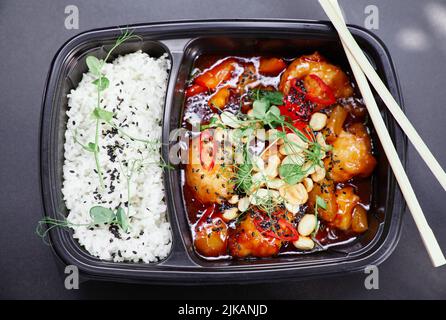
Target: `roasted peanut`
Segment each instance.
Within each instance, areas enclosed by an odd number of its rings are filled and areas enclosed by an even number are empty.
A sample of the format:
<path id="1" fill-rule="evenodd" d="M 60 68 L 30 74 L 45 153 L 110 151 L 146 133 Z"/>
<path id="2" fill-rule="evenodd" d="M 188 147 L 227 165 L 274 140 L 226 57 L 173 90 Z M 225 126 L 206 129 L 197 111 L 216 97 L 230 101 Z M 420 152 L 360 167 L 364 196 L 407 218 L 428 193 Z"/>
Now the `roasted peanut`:
<path id="1" fill-rule="evenodd" d="M 269 201 L 277 202 L 279 200 L 280 196 L 279 192 L 275 190 L 270 190 L 262 188 L 256 191 L 249 197 L 251 204 L 256 205 L 264 204 L 265 203 Z"/>
<path id="2" fill-rule="evenodd" d="M 239 201 L 239 197 L 238 195 L 234 195 L 227 201 L 231 204 L 235 204 Z"/>
<path id="3" fill-rule="evenodd" d="M 287 164 L 292 164 L 303 165 L 305 160 L 303 156 L 297 155 L 287 155 L 282 161 L 282 165 Z"/>
<path id="4" fill-rule="evenodd" d="M 290 212 L 294 214 L 298 213 L 300 208 L 300 205 L 296 205 L 290 204 L 291 203 L 285 201 L 284 204 L 286 209 Z"/>
<path id="5" fill-rule="evenodd" d="M 315 168 L 312 162 L 311 161 L 307 161 L 307 163 L 306 161 L 302 167 L 302 170 L 308 174 L 306 175 L 310 175 L 314 173 L 315 172 Z"/>
<path id="6" fill-rule="evenodd" d="M 271 129 L 267 131 L 267 137 L 269 142 L 272 143 L 275 141 L 276 141 L 277 145 L 281 145 L 284 142 L 282 138 L 279 138 L 279 131 L 276 129 Z"/>
<path id="7" fill-rule="evenodd" d="M 227 222 L 236 218 L 238 214 L 238 209 L 239 208 L 236 207 L 232 208 L 224 210 L 223 215 L 222 213 L 223 220 L 225 220 Z"/>
<path id="8" fill-rule="evenodd" d="M 298 226 L 298 230 L 299 234 L 303 236 L 307 236 L 311 234 L 314 230 L 316 227 L 317 223 L 317 219 L 315 215 L 313 214 L 305 214 L 299 222 Z"/>
<path id="9" fill-rule="evenodd" d="M 253 171 L 259 172 L 264 170 L 265 166 L 264 160 L 260 157 L 253 157 L 252 161 L 253 167 Z"/>
<path id="10" fill-rule="evenodd" d="M 311 178 L 312 178 L 314 182 L 319 182 L 323 180 L 325 178 L 326 172 L 325 168 L 320 166 L 316 166 L 315 169 L 315 171 L 312 175 L 311 173 Z"/>
<path id="11" fill-rule="evenodd" d="M 267 180 L 266 182 L 266 186 L 271 189 L 275 189 L 278 190 L 285 184 L 284 180 L 277 178 L 275 179 Z"/>
<path id="12" fill-rule="evenodd" d="M 229 127 L 234 128 L 239 128 L 240 126 L 240 122 L 237 117 L 233 114 L 229 112 L 225 111 L 226 112 L 222 112 L 220 116 L 221 118 L 222 123 Z"/>
<path id="13" fill-rule="evenodd" d="M 238 203 L 238 208 L 240 212 L 244 212 L 249 208 L 250 202 L 250 201 L 248 197 L 244 197 L 240 199 Z"/>
<path id="14" fill-rule="evenodd" d="M 314 242 L 311 238 L 302 236 L 300 236 L 298 240 L 294 241 L 293 244 L 297 249 L 304 250 L 310 250 L 314 248 Z"/>
<path id="15" fill-rule="evenodd" d="M 278 175 L 279 171 L 279 166 L 281 162 L 280 158 L 276 155 L 272 155 L 268 158 L 268 162 L 267 166 L 263 172 L 267 177 L 271 179 L 276 177 Z"/>
<path id="16" fill-rule="evenodd" d="M 286 134 L 287 140 L 279 147 L 279 152 L 284 155 L 296 154 L 300 154 L 304 151 L 303 150 L 308 148 L 308 143 L 307 143 L 300 138 L 297 134 L 291 133 Z"/>
<path id="17" fill-rule="evenodd" d="M 286 201 L 293 205 L 300 205 L 305 203 L 308 199 L 308 193 L 305 188 L 305 186 L 301 183 L 297 183 L 299 184 L 292 185 L 288 185 L 288 184 L 284 186 L 279 189 L 280 196 Z"/>
<path id="18" fill-rule="evenodd" d="M 308 178 L 304 178 L 304 180 L 302 182 L 304 185 L 308 193 L 311 192 L 314 186 L 313 180 L 312 179 L 307 177 Z"/>
<path id="19" fill-rule="evenodd" d="M 327 115 L 324 114 L 319 112 L 315 112 L 311 117 L 309 124 L 313 131 L 319 131 L 323 129 L 326 125 L 327 121 Z"/>

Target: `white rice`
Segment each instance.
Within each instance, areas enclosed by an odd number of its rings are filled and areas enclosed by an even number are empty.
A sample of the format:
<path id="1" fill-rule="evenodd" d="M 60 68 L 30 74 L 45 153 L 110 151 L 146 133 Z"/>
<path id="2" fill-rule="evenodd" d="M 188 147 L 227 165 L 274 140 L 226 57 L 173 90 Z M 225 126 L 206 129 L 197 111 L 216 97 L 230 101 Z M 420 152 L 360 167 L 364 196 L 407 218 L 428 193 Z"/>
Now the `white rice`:
<path id="1" fill-rule="evenodd" d="M 141 170 L 133 174 L 130 186 L 130 215 L 131 228 L 127 234 L 117 227 L 114 235 L 110 230 L 110 226 L 74 226 L 74 237 L 93 255 L 104 260 L 154 262 L 164 258 L 169 254 L 171 246 L 171 235 L 170 226 L 166 219 L 166 207 L 159 149 L 141 142 L 131 140 L 121 134 L 108 134 L 112 128 L 104 123 L 99 139 L 100 152 L 99 157 L 104 179 L 105 189 L 101 190 L 93 154 L 83 149 L 73 138 L 77 131 L 77 140 L 83 144 L 94 141 L 95 129 L 95 121 L 91 115 L 94 107 L 97 103 L 97 90 L 92 82 L 95 78 L 92 74 L 86 73 L 76 89 L 68 95 L 68 121 L 66 134 L 65 151 L 63 194 L 66 205 L 69 211 L 68 221 L 74 224 L 87 224 L 91 222 L 89 211 L 92 206 L 100 205 L 115 210 L 119 205 L 127 211 L 127 181 L 125 177 L 126 166 L 123 162 L 144 158 L 144 164 Z M 109 87 L 101 93 L 102 97 L 101 107 L 116 114 L 115 123 L 133 137 L 159 141 L 161 137 L 161 123 L 170 62 L 166 55 L 155 59 L 140 51 L 116 58 L 112 63 L 108 63 L 101 69 L 110 82 Z M 112 148 L 116 143 L 122 146 L 122 152 Z M 109 158 L 112 154 L 116 155 L 116 159 Z M 112 181 L 112 175 L 119 176 Z"/>

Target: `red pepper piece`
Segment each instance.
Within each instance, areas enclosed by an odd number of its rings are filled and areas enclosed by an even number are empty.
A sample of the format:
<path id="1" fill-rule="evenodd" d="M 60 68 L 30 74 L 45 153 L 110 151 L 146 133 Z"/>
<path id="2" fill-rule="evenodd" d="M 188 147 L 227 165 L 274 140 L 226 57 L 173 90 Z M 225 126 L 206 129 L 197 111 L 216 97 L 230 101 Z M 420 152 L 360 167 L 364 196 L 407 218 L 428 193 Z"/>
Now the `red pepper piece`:
<path id="1" fill-rule="evenodd" d="M 215 164 L 215 161 L 217 149 L 217 144 L 210 132 L 210 130 L 205 130 L 200 133 L 199 149 L 200 157 L 200 162 L 204 170 L 208 171 L 212 170 Z M 204 153 L 207 150 L 203 150 L 203 140 L 206 140 L 204 139 L 211 141 L 212 139 L 213 143 L 212 154 L 212 158 L 209 164 L 205 165 L 204 157 Z"/>
<path id="2" fill-rule="evenodd" d="M 212 204 L 212 205 L 205 209 L 205 210 L 197 222 L 195 228 L 197 229 L 210 218 L 216 213 L 216 204 Z"/>
<path id="3" fill-rule="evenodd" d="M 282 231 L 283 230 L 285 235 L 281 235 L 280 238 L 283 241 L 295 241 L 299 239 L 299 234 L 295 227 L 288 221 L 286 219 L 280 218 L 282 219 L 279 219 L 278 223 Z"/>
<path id="4" fill-rule="evenodd" d="M 271 229 L 266 230 L 262 227 L 262 223 L 267 223 L 271 220 L 269 219 L 257 217 L 254 221 L 257 229 L 265 236 L 274 238 L 278 239 L 282 241 L 295 241 L 299 239 L 299 234 L 295 227 L 288 221 L 286 219 L 280 218 L 277 223 L 280 228 L 276 232 Z"/>
<path id="5" fill-rule="evenodd" d="M 310 74 L 308 77 L 316 83 L 317 83 L 317 86 L 312 86 L 306 94 L 305 98 L 310 101 L 314 103 L 326 106 L 330 105 L 336 102 L 336 99 L 334 94 L 330 87 L 318 76 L 314 74 Z"/>
<path id="6" fill-rule="evenodd" d="M 310 115 L 313 110 L 314 106 L 311 102 L 308 102 L 305 98 L 306 94 L 305 89 L 302 82 L 295 78 L 290 81 L 290 93 L 286 97 L 283 105 L 279 107 L 281 114 L 288 118 L 292 120 L 308 120 Z"/>

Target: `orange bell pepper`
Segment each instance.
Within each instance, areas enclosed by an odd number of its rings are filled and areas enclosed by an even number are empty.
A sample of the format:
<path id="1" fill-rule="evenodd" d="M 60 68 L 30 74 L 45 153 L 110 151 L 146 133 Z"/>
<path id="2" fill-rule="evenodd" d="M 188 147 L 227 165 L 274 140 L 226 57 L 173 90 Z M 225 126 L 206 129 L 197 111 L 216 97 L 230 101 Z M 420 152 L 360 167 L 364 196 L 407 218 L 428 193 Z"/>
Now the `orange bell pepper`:
<path id="1" fill-rule="evenodd" d="M 212 90 L 214 89 L 222 82 L 229 79 L 231 75 L 235 68 L 234 63 L 236 62 L 232 59 L 227 59 L 212 68 L 201 74 L 195 78 L 194 83 Z"/>
<path id="2" fill-rule="evenodd" d="M 260 61 L 259 72 L 264 75 L 272 76 L 276 76 L 286 68 L 286 64 L 282 59 L 276 58 L 261 58 Z"/>
<path id="3" fill-rule="evenodd" d="M 209 105 L 218 109 L 222 109 L 226 104 L 230 95 L 230 91 L 229 91 L 228 87 L 224 87 L 220 89 L 210 98 L 209 103 Z"/>

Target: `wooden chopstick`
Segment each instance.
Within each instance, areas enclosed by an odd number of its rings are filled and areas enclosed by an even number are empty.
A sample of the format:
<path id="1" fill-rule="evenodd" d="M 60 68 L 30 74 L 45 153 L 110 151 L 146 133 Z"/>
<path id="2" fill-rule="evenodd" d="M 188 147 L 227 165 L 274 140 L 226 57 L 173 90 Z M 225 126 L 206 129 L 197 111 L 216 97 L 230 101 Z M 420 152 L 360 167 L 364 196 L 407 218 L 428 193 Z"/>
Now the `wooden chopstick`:
<path id="1" fill-rule="evenodd" d="M 348 49 L 358 64 L 382 99 L 389 110 L 406 135 L 445 191 L 446 191 L 446 174 L 430 150 L 419 135 L 411 123 L 407 118 L 392 95 L 378 75 L 347 28 L 347 27 L 333 6 L 334 1 L 326 0 L 318 0 L 335 27 L 344 44 Z"/>
<path id="2" fill-rule="evenodd" d="M 402 164 L 381 115 L 366 77 L 362 70 L 360 65 L 347 44 L 353 38 L 345 37 L 341 37 L 342 43 L 357 83 L 378 136 L 397 180 L 420 233 L 423 242 L 427 250 L 432 263 L 436 267 L 446 264 L 446 260 L 437 241 L 433 232 L 429 226 Z M 341 10 L 336 0 L 319 0 L 321 5 L 331 20 L 336 20 L 337 25 L 341 24 L 346 28 Z"/>

